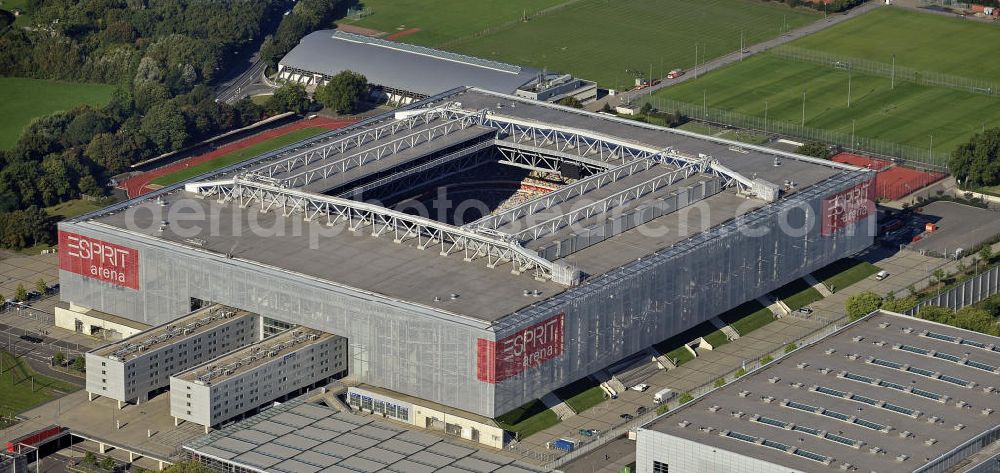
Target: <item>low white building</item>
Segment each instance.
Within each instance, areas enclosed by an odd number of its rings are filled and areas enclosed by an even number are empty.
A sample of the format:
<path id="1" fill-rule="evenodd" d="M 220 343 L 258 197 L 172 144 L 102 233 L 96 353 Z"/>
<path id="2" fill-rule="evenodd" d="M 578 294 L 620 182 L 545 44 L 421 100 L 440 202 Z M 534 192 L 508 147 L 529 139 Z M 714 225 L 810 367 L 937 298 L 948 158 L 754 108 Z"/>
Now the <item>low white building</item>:
<path id="1" fill-rule="evenodd" d="M 257 316 L 248 312 L 217 305 L 198 310 L 179 319 L 86 353 L 86 386 L 89 400 L 102 396 L 117 400 L 120 408 L 123 402 L 143 402 L 169 386 L 169 379 L 172 374 L 181 372 L 236 349 L 254 343 L 258 338 Z"/>
<path id="2" fill-rule="evenodd" d="M 259 343 L 233 352 L 170 378 L 170 399 L 171 413 L 176 423 L 182 420 L 193 422 L 208 428 L 245 414 L 254 412 L 271 402 L 322 384 L 345 375 L 347 370 L 347 338 L 310 329 L 296 329 L 288 331 Z"/>

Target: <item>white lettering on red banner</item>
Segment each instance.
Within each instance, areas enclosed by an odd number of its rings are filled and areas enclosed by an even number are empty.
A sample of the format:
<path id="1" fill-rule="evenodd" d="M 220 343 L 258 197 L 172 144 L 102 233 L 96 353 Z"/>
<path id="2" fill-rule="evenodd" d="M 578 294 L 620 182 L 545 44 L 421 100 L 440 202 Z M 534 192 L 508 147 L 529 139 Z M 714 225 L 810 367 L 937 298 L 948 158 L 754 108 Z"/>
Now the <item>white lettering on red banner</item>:
<path id="1" fill-rule="evenodd" d="M 827 236 L 866 218 L 875 211 L 873 180 L 868 180 L 851 188 L 828 197 L 822 201 L 822 219 L 821 235 Z"/>
<path id="2" fill-rule="evenodd" d="M 60 230 L 58 235 L 59 245 L 59 265 L 60 269 L 132 289 L 138 289 L 138 250 L 73 233 Z"/>
<path id="3" fill-rule="evenodd" d="M 477 342 L 477 379 L 491 383 L 497 383 L 543 363 L 562 354 L 564 329 L 564 314 L 559 314 L 548 319 L 521 330 L 498 341 L 492 341 L 480 338 Z"/>

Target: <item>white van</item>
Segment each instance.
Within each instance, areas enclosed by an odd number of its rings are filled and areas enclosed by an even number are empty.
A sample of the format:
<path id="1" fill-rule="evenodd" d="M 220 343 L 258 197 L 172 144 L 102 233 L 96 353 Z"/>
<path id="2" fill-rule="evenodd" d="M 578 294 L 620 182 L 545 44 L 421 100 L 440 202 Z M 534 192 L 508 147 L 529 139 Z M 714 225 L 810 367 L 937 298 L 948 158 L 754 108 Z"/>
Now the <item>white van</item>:
<path id="1" fill-rule="evenodd" d="M 675 397 L 676 393 L 669 388 L 665 388 L 657 392 L 654 396 L 654 402 L 661 404 L 669 401 Z"/>
<path id="2" fill-rule="evenodd" d="M 890 274 L 886 271 L 884 270 L 877 272 L 874 278 L 875 280 L 880 281 L 886 279 Z"/>

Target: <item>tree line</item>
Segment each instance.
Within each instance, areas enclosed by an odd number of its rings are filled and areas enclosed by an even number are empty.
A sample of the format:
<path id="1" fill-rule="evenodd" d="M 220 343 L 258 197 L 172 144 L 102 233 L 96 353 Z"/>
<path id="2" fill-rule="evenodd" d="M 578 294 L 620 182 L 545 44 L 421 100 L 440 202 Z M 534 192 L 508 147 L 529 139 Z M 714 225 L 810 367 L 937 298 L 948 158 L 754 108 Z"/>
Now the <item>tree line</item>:
<path id="1" fill-rule="evenodd" d="M 270 54 L 280 54 L 274 43 L 286 44 L 306 26 L 326 26 L 338 1 L 298 0 L 289 15 L 282 15 L 289 2 L 282 0 L 79 0 L 29 0 L 26 9 L 35 24 L 23 28 L 0 24 L 0 75 L 105 83 L 117 86 L 109 103 L 102 107 L 84 106 L 38 118 L 25 128 L 14 147 L 0 152 L 0 247 L 19 248 L 54 241 L 53 223 L 40 208 L 87 195 L 103 195 L 112 176 L 128 169 L 131 164 L 182 148 L 210 136 L 257 121 L 269 113 L 303 110 L 309 99 L 298 88 L 282 91 L 264 108 L 246 99 L 234 104 L 216 103 L 210 87 L 230 65 L 231 58 L 281 21 L 274 36 L 262 41 Z"/>

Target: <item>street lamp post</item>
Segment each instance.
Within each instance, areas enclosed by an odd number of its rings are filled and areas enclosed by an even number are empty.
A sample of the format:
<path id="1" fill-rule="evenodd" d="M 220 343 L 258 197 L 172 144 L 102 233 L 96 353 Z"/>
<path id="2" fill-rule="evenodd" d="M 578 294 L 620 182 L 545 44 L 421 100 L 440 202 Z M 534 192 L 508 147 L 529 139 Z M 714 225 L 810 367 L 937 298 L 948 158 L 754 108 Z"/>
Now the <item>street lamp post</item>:
<path id="1" fill-rule="evenodd" d="M 805 116 L 806 100 L 806 96 L 807 90 L 804 89 L 803 93 L 802 106 L 801 122 L 801 126 L 804 127 Z"/>

